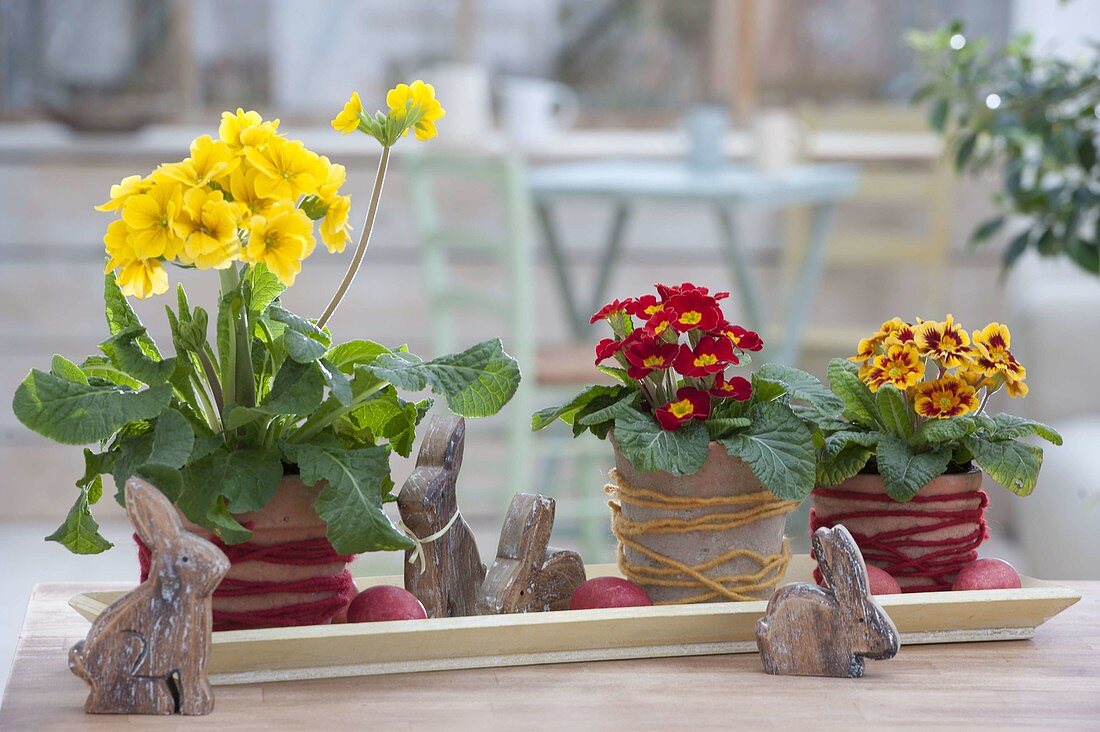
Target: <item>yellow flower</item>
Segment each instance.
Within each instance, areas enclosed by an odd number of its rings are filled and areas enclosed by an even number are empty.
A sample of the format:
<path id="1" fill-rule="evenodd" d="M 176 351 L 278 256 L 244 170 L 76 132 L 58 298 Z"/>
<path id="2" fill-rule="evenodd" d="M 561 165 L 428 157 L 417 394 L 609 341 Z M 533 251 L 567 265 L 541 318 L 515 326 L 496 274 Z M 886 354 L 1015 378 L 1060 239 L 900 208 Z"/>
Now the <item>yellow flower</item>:
<path id="1" fill-rule="evenodd" d="M 976 368 L 989 378 L 994 389 L 998 388 L 1002 382 L 1011 386 L 1006 391 L 1011 396 L 1024 396 L 1027 392 L 1027 387 L 1021 384 L 1026 377 L 1026 369 L 1020 364 L 1009 350 L 1011 338 L 1008 328 L 1000 323 L 989 323 L 983 330 L 973 332 L 973 340 L 975 351 L 974 363 Z"/>
<path id="2" fill-rule="evenodd" d="M 192 141 L 190 148 L 191 156 L 178 163 L 161 165 L 154 174 L 154 178 L 167 178 L 191 187 L 202 187 L 217 179 L 223 178 L 232 172 L 240 162 L 226 143 L 220 140 L 215 141 L 210 135 L 203 135 Z"/>
<path id="3" fill-rule="evenodd" d="M 255 189 L 259 196 L 294 202 L 301 196 L 316 193 L 318 185 L 325 180 L 327 173 L 319 156 L 305 148 L 301 142 L 275 137 L 261 150 L 252 148 L 245 151 L 247 161 L 260 172 L 255 182 Z"/>
<path id="4" fill-rule="evenodd" d="M 955 368 L 972 358 L 972 350 L 969 346 L 970 338 L 962 326 L 954 322 L 952 314 L 948 314 L 944 322 L 925 321 L 915 327 L 915 340 L 922 356 L 933 357 L 943 368 Z"/>
<path id="5" fill-rule="evenodd" d="M 340 164 L 332 164 L 326 156 L 319 156 L 322 163 L 326 170 L 326 176 L 323 182 L 318 185 L 317 196 L 323 200 L 328 200 L 336 196 L 339 190 L 346 181 L 346 167 Z"/>
<path id="6" fill-rule="evenodd" d="M 124 220 L 118 219 L 109 224 L 103 240 L 108 257 L 108 261 L 104 269 L 105 274 L 137 259 L 130 238 L 131 230 Z"/>
<path id="7" fill-rule="evenodd" d="M 98 211 L 116 211 L 132 196 L 146 192 L 152 183 L 138 175 L 126 176 L 119 184 L 112 185 L 110 189 L 110 200 L 93 208 Z"/>
<path id="8" fill-rule="evenodd" d="M 331 253 L 343 252 L 350 237 L 349 215 L 350 211 L 350 198 L 345 196 L 336 196 L 328 202 L 326 213 L 320 225 L 321 238 L 327 250 Z"/>
<path id="9" fill-rule="evenodd" d="M 262 197 L 256 191 L 255 180 L 261 174 L 250 166 L 240 166 L 231 175 L 229 181 L 229 187 L 237 217 L 240 221 L 241 228 L 247 228 L 247 222 L 254 215 L 265 215 L 274 203 L 274 199 Z"/>
<path id="10" fill-rule="evenodd" d="M 261 116 L 255 111 L 246 111 L 238 107 L 235 113 L 223 112 L 219 130 L 219 137 L 230 149 L 238 153 L 248 148 L 261 147 L 269 141 L 278 132 L 279 120 L 264 122 Z"/>
<path id="11" fill-rule="evenodd" d="M 169 181 L 154 184 L 148 192 L 130 196 L 122 207 L 122 219 L 129 227 L 131 231 L 129 238 L 137 259 L 164 257 L 172 258 L 176 256 L 182 243 L 173 226 L 177 214 L 181 207 L 181 198 L 179 186 Z"/>
<path id="12" fill-rule="evenodd" d="M 178 258 L 181 263 L 195 266 L 201 269 L 222 269 L 230 265 L 238 253 L 239 245 L 234 207 L 224 197 L 221 191 L 196 188 L 187 192 L 184 197 L 184 204 L 177 219 L 175 229 L 184 242 L 183 249 Z"/>
<path id="13" fill-rule="evenodd" d="M 849 357 L 850 362 L 863 363 L 884 352 L 886 346 L 890 341 L 907 342 L 912 342 L 914 338 L 913 326 L 903 321 L 898 316 L 883 323 L 879 330 L 869 338 L 861 339 L 858 345 L 856 355 Z"/>
<path id="14" fill-rule="evenodd" d="M 1013 381 L 1006 380 L 1005 384 L 1006 392 L 1010 398 L 1017 398 L 1024 397 L 1029 393 L 1029 388 L 1023 380 Z"/>
<path id="15" fill-rule="evenodd" d="M 417 79 L 411 85 L 399 84 L 387 93 L 386 102 L 390 108 L 389 115 L 414 128 L 418 140 L 427 140 L 438 135 L 435 122 L 445 116 L 445 111 L 435 97 L 435 90 L 431 85 Z M 408 127 L 401 134 L 407 135 Z"/>
<path id="16" fill-rule="evenodd" d="M 948 375 L 932 381 L 922 383 L 916 386 L 914 404 L 915 410 L 919 415 L 926 418 L 937 419 L 961 416 L 977 409 L 979 405 L 975 389 L 959 378 Z"/>
<path id="17" fill-rule="evenodd" d="M 242 260 L 252 264 L 263 263 L 284 285 L 291 286 L 301 269 L 301 261 L 309 255 L 315 245 L 312 234 L 312 222 L 304 212 L 289 205 L 281 204 L 275 208 L 270 216 L 255 216 L 252 220 L 247 244 L 242 253 Z"/>
<path id="18" fill-rule="evenodd" d="M 357 130 L 360 123 L 360 117 L 363 112 L 363 106 L 358 92 L 353 92 L 349 100 L 344 106 L 342 110 L 331 122 L 332 128 L 346 135 Z"/>
<path id="19" fill-rule="evenodd" d="M 887 347 L 887 352 L 874 358 L 864 378 L 871 391 L 875 392 L 885 384 L 891 384 L 904 391 L 918 383 L 924 377 L 925 365 L 916 347 L 910 343 L 895 342 Z"/>
<path id="20" fill-rule="evenodd" d="M 143 299 L 155 295 L 163 294 L 168 288 L 168 279 L 166 270 L 159 259 L 152 258 L 134 260 L 122 266 L 116 275 L 116 279 L 124 295 Z"/>

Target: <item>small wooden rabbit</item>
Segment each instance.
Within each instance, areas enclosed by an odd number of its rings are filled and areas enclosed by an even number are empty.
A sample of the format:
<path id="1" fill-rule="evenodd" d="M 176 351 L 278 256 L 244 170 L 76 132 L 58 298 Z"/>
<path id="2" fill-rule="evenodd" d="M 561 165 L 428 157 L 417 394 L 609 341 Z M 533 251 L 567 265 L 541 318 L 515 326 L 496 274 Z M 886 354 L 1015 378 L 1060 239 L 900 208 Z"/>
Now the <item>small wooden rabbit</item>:
<path id="1" fill-rule="evenodd" d="M 871 595 L 864 561 L 854 540 L 845 527 L 838 525 L 833 528 L 820 528 L 814 533 L 812 541 L 816 558 L 827 585 L 825 589 L 805 582 L 780 587 L 769 602 L 765 615 L 757 624 L 756 638 L 765 670 L 770 674 L 851 677 L 863 677 L 865 658 L 888 659 L 897 654 L 901 643 L 896 627 L 879 603 Z"/>
<path id="2" fill-rule="evenodd" d="M 398 508 L 405 527 L 422 541 L 423 567 L 417 560 L 405 564 L 405 588 L 419 599 L 431 618 L 476 615 L 477 594 L 486 573 L 473 534 L 459 512 L 456 494 L 456 481 L 461 468 L 464 448 L 465 423 L 462 417 L 433 415 L 418 456 L 416 467 L 398 494 Z M 413 558 L 412 551 L 407 551 L 406 559 Z"/>
<path id="3" fill-rule="evenodd" d="M 205 715 L 213 711 L 214 697 L 204 669 L 211 644 L 212 620 L 211 594 L 229 569 L 229 561 L 219 549 L 206 540 L 184 530 L 174 506 L 158 489 L 139 479 L 133 477 L 125 484 L 126 510 L 139 537 L 153 552 L 148 580 L 113 603 L 94 620 L 86 639 L 74 645 L 69 654 L 69 668 L 92 687 L 85 705 L 85 713 L 166 714 Z"/>

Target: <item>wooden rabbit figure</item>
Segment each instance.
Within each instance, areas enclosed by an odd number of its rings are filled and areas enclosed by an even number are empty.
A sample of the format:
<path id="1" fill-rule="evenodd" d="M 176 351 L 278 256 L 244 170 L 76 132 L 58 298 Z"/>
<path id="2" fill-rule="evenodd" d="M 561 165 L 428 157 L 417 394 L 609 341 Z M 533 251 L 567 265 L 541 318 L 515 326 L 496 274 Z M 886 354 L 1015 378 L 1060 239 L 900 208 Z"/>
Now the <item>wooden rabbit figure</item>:
<path id="1" fill-rule="evenodd" d="M 473 534 L 459 512 L 456 495 L 456 481 L 461 467 L 464 447 L 465 422 L 462 417 L 433 415 L 417 459 L 417 466 L 398 494 L 398 508 L 405 527 L 422 541 L 423 565 L 418 560 L 405 564 L 405 588 L 420 600 L 431 618 L 475 615 L 477 594 L 486 573 Z M 413 557 L 413 551 L 406 551 L 406 560 Z"/>
<path id="2" fill-rule="evenodd" d="M 864 561 L 854 540 L 845 527 L 838 525 L 833 528 L 820 528 L 814 533 L 812 541 L 815 554 L 827 587 L 821 588 L 807 582 L 783 586 L 770 599 L 765 615 L 757 624 L 756 638 L 765 670 L 771 674 L 860 677 L 864 674 L 864 658 L 887 659 L 897 654 L 901 643 L 896 627 L 879 603 L 871 595 Z"/>
<path id="3" fill-rule="evenodd" d="M 211 645 L 212 619 L 211 594 L 229 569 L 229 560 L 215 545 L 185 530 L 174 507 L 158 489 L 139 479 L 131 478 L 125 485 L 126 511 L 139 537 L 153 551 L 148 579 L 105 609 L 93 622 L 86 639 L 70 649 L 69 668 L 92 687 L 84 708 L 86 713 L 167 714 L 203 715 L 211 713 L 215 700 L 204 669 Z"/>

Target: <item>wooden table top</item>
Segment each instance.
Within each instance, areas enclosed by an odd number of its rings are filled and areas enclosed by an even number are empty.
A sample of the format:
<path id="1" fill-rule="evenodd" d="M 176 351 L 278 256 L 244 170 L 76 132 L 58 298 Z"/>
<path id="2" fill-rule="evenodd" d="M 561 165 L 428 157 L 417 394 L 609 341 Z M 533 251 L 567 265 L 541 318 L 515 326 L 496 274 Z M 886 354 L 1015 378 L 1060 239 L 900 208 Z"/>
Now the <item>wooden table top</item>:
<path id="1" fill-rule="evenodd" d="M 251 730 L 276 728 L 401 730 L 426 728 L 507 729 L 561 728 L 592 729 L 721 728 L 940 727 L 1100 728 L 1100 582 L 1066 582 L 1080 592 L 1083 600 L 1039 628 L 1034 640 L 903 647 L 895 660 L 868 663 L 864 679 L 774 677 L 763 673 L 757 654 L 514 667 L 217 687 L 215 712 L 207 717 L 126 717 L 126 728 Z M 115 729 L 124 718 L 82 714 L 87 688 L 67 670 L 67 649 L 85 634 L 89 624 L 66 605 L 69 598 L 79 592 L 113 587 L 72 584 L 39 585 L 33 593 L 0 714 L 0 729 Z"/>

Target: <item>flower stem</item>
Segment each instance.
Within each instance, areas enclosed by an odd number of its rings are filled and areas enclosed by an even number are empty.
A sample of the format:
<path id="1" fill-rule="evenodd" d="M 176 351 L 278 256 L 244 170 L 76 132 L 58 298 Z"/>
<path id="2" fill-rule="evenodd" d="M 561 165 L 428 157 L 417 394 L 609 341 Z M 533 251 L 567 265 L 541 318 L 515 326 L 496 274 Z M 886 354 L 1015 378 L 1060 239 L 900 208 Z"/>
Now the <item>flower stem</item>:
<path id="1" fill-rule="evenodd" d="M 355 277 L 365 254 L 373 228 L 383 185 L 389 161 L 390 147 L 385 145 L 380 158 L 368 211 L 358 245 L 344 277 L 336 291 L 317 322 L 318 328 L 323 328 L 339 305 Z"/>

